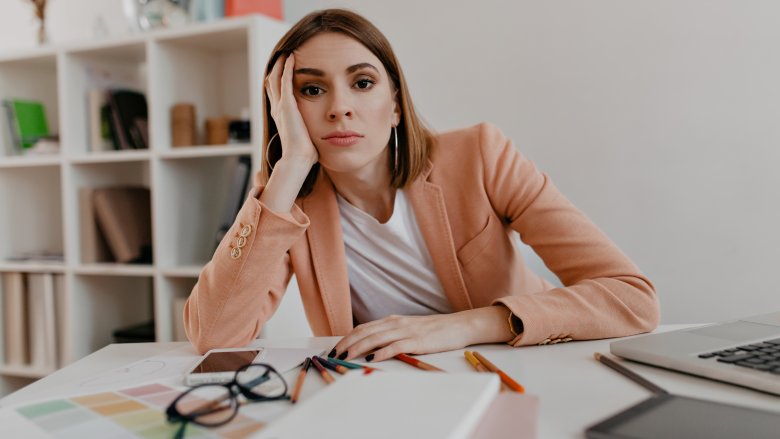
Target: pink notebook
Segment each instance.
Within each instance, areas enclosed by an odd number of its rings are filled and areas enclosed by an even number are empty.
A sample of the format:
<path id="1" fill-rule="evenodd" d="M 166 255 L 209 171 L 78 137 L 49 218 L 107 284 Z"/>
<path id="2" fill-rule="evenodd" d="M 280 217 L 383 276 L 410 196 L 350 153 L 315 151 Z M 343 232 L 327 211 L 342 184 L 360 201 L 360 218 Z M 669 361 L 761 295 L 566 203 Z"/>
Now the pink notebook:
<path id="1" fill-rule="evenodd" d="M 505 391 L 498 394 L 494 399 L 469 439 L 528 439 L 537 437 L 537 431 L 539 406 L 537 397 L 509 391 Z"/>

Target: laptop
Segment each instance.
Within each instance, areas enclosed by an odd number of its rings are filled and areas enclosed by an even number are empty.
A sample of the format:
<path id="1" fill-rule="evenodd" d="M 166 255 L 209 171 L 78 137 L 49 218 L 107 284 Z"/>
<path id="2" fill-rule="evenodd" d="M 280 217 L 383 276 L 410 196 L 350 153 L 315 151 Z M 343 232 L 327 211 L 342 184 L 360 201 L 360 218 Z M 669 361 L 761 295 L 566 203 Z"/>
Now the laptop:
<path id="1" fill-rule="evenodd" d="M 694 328 L 640 336 L 629 339 L 616 341 L 610 344 L 611 353 L 626 359 L 754 389 L 780 396 L 780 312 L 776 312 Z"/>

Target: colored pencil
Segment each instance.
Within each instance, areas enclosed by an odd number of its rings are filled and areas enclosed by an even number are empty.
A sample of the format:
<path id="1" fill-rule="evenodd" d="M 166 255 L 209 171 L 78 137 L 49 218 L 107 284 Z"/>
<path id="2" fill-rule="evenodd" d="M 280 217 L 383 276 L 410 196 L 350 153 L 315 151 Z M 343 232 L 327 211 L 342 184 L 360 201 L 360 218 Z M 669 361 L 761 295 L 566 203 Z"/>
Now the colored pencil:
<path id="1" fill-rule="evenodd" d="M 402 353 L 395 356 L 395 358 L 406 363 L 423 370 L 432 371 L 445 372 L 445 371 L 437 367 Z"/>
<path id="2" fill-rule="evenodd" d="M 321 364 L 325 367 L 338 373 L 343 375 L 347 373 L 349 369 L 344 366 L 332 362 L 325 358 L 321 357 L 316 357 Z"/>
<path id="3" fill-rule="evenodd" d="M 350 362 L 344 360 L 340 360 L 332 357 L 329 361 L 343 366 L 349 369 L 364 369 L 366 372 L 379 371 L 380 369 L 375 368 L 363 365 Z"/>
<path id="4" fill-rule="evenodd" d="M 668 391 L 658 386 L 637 374 L 605 355 L 595 352 L 594 356 L 596 360 L 609 367 L 656 394 L 668 394 Z"/>
<path id="5" fill-rule="evenodd" d="M 311 360 L 308 356 L 304 362 L 302 366 L 297 379 L 295 385 L 291 398 L 291 403 L 296 403 L 299 397 L 303 384 L 306 374 L 311 364 Z"/>
<path id="6" fill-rule="evenodd" d="M 474 355 L 471 351 L 464 351 L 464 355 L 467 361 L 479 372 L 489 372 L 487 368 L 479 362 L 479 361 Z"/>
<path id="7" fill-rule="evenodd" d="M 480 362 L 483 365 L 490 371 L 498 374 L 503 382 L 511 389 L 519 393 L 524 393 L 524 387 L 518 383 L 497 367 L 478 352 L 474 351 L 473 354 Z"/>
<path id="8" fill-rule="evenodd" d="M 318 370 L 323 379 L 329 384 L 333 383 L 335 380 L 331 374 L 326 370 L 322 364 L 318 361 L 317 357 L 312 357 L 312 362 L 314 365 Z"/>

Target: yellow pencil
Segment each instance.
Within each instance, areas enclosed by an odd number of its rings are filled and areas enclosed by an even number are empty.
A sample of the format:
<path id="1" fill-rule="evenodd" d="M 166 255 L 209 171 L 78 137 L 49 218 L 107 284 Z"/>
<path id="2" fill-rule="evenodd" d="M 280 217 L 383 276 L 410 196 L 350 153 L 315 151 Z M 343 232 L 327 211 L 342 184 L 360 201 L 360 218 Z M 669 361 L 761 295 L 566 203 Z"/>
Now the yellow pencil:
<path id="1" fill-rule="evenodd" d="M 483 365 L 478 360 L 471 351 L 464 351 L 464 355 L 467 361 L 479 372 L 488 372 L 488 369 Z"/>

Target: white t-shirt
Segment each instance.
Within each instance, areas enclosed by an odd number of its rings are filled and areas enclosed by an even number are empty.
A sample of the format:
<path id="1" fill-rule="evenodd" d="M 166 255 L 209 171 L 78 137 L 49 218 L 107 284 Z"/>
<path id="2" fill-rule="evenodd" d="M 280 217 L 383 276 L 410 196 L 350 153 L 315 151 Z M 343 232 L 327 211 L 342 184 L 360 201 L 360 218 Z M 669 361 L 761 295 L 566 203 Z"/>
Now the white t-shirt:
<path id="1" fill-rule="evenodd" d="M 412 209 L 403 191 L 397 189 L 392 217 L 382 225 L 375 218 L 352 205 L 337 194 L 345 247 L 353 315 L 359 324 L 393 315 L 427 315 L 452 312 L 451 306 L 435 273 L 432 260 L 418 226 Z"/>

